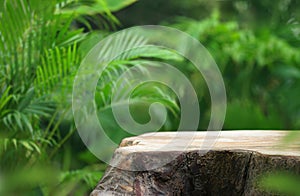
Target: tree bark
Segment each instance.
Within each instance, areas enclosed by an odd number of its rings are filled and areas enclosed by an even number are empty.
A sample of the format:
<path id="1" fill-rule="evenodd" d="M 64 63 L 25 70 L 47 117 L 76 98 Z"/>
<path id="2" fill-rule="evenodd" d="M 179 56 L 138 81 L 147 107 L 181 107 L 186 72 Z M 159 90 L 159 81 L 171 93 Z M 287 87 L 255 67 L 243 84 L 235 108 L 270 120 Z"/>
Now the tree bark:
<path id="1" fill-rule="evenodd" d="M 264 174 L 280 170 L 300 174 L 300 146 L 292 145 L 282 147 L 278 145 L 286 133 L 282 131 L 222 131 L 214 144 L 213 148 L 206 148 L 203 144 L 208 141 L 214 143 L 214 138 L 206 136 L 207 132 L 184 132 L 179 134 L 176 132 L 168 132 L 150 133 L 139 136 L 124 139 L 115 153 L 112 159 L 112 165 L 107 168 L 106 172 L 91 195 L 93 196 L 100 195 L 273 195 L 276 193 L 264 192 L 258 188 L 257 180 Z M 159 165 L 159 163 L 166 163 L 159 167 L 150 167 L 154 164 Z M 192 141 L 187 142 L 191 135 L 195 136 Z M 171 143 L 170 146 L 164 146 Z"/>

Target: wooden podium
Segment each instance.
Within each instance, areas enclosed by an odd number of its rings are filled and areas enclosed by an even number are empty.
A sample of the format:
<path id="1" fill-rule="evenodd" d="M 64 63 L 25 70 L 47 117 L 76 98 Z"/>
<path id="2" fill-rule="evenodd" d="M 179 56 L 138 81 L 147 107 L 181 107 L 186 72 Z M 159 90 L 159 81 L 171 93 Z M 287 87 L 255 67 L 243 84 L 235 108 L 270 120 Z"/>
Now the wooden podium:
<path id="1" fill-rule="evenodd" d="M 268 172 L 281 171 L 288 171 L 296 174 L 300 174 L 300 143 L 281 147 L 282 139 L 287 133 L 286 131 L 223 131 L 211 134 L 207 132 L 163 132 L 149 133 L 134 137 L 124 139 L 116 150 L 112 159 L 113 166 L 108 167 L 105 174 L 91 194 L 92 196 L 101 195 L 268 195 L 273 193 L 262 192 L 257 185 L 257 181 L 261 175 Z"/>

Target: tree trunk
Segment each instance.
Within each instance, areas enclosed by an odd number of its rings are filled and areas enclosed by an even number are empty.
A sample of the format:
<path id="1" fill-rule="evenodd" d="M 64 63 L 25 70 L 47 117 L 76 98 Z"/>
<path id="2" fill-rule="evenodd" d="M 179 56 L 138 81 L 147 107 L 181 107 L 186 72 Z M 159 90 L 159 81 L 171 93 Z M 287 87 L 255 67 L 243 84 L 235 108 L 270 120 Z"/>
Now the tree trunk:
<path id="1" fill-rule="evenodd" d="M 258 187 L 257 180 L 263 174 L 275 171 L 288 171 L 300 175 L 300 146 L 294 145 L 282 147 L 278 146 L 282 138 L 287 133 L 282 131 L 222 131 L 215 143 L 213 137 L 208 137 L 206 132 L 166 132 L 150 133 L 139 136 L 124 139 L 114 154 L 111 166 L 108 167 L 105 174 L 95 189 L 91 194 L 92 196 L 101 195 L 270 195 L 275 193 L 262 192 Z M 212 144 L 214 144 L 213 149 L 207 148 Z"/>

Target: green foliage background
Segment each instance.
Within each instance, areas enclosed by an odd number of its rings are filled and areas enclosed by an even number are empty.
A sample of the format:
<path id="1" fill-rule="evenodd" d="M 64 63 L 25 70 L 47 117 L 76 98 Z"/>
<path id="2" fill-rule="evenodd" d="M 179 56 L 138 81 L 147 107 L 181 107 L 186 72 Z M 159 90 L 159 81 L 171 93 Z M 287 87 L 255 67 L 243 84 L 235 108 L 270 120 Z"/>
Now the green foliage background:
<path id="1" fill-rule="evenodd" d="M 299 129 L 300 123 L 300 27 L 299 4 L 296 0 L 262 1 L 241 0 L 237 1 L 209 1 L 205 0 L 193 1 L 167 0 L 145 1 L 127 0 L 55 0 L 51 1 L 31 0 L 12 0 L 0 2 L 0 195 L 87 195 L 95 186 L 105 170 L 105 164 L 101 163 L 85 148 L 76 132 L 72 116 L 71 105 L 72 85 L 74 77 L 82 59 L 96 43 L 117 30 L 136 25 L 159 24 L 174 27 L 188 33 L 200 41 L 209 51 L 221 70 L 226 87 L 228 100 L 227 111 L 224 129 Z M 112 140 L 118 143 L 129 134 L 123 131 L 115 122 L 110 106 L 110 97 L 117 78 L 130 67 L 156 60 L 173 64 L 189 78 L 197 92 L 201 109 L 201 116 L 199 130 L 205 130 L 209 121 L 210 113 L 210 96 L 204 80 L 191 63 L 170 51 L 159 48 L 133 51 L 116 59 L 110 65 L 99 81 L 95 97 L 100 119 Z M 180 107 L 175 95 L 165 86 L 157 84 L 141 85 L 132 95 L 131 112 L 137 121 L 143 123 L 149 121 L 148 110 L 149 104 L 155 101 L 161 102 L 168 108 L 169 116 L 162 130 L 177 130 Z M 266 177 L 262 186 L 286 193 L 299 193 L 299 189 L 294 185 L 298 178 L 287 173 Z M 290 188 L 274 186 L 283 179 L 291 180 Z M 299 135 L 292 135 L 287 141 L 299 139 Z"/>

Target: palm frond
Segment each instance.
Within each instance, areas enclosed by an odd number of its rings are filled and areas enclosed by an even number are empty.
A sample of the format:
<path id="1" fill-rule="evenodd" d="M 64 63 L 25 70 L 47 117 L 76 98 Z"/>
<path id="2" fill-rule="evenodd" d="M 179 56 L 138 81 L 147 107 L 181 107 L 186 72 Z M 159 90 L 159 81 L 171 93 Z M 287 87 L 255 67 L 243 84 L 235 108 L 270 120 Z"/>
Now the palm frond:
<path id="1" fill-rule="evenodd" d="M 134 82 L 135 82 L 133 77 L 132 81 L 128 80 L 122 80 L 122 85 L 118 80 L 121 76 L 124 73 L 133 67 L 139 72 L 148 75 L 152 75 L 144 65 L 149 65 L 158 67 L 164 65 L 159 62 L 178 61 L 182 61 L 183 57 L 170 50 L 154 46 L 146 46 L 147 42 L 143 37 L 130 34 L 124 34 L 120 33 L 115 40 L 111 40 L 110 45 L 103 46 L 105 52 L 100 54 L 101 58 L 106 59 L 114 58 L 102 73 L 98 83 L 96 92 L 95 93 L 95 97 L 99 112 L 106 110 L 111 108 L 112 99 L 114 99 L 114 105 L 127 105 L 126 99 L 128 99 L 128 91 Z M 177 116 L 179 109 L 176 98 L 173 93 L 161 85 L 154 84 L 150 85 L 141 85 L 132 92 L 133 93 L 130 97 L 130 104 L 137 105 L 142 103 L 146 106 L 154 102 L 159 102 L 166 106 L 175 116 Z M 119 97 L 112 97 L 113 93 L 117 89 Z M 121 54 L 118 56 L 114 57 L 113 54 Z M 134 48 L 132 49 L 128 51 L 128 48 Z"/>
<path id="2" fill-rule="evenodd" d="M 62 82 L 64 77 L 69 77 L 72 70 L 78 66 L 80 58 L 80 55 L 77 50 L 77 45 L 76 44 L 66 47 L 50 49 L 45 52 L 45 56 L 42 59 L 41 65 L 37 67 L 37 71 L 36 75 L 35 84 L 36 89 L 39 95 L 50 94 L 53 92 L 53 89 L 58 87 Z"/>
<path id="3" fill-rule="evenodd" d="M 9 87 L 6 88 L 3 92 L 2 94 L 1 92 L 0 103 L 0 120 L 1 118 L 1 117 L 5 115 L 5 114 L 9 112 L 9 108 L 7 106 L 9 102 L 10 102 L 13 97 L 13 95 L 9 94 L 11 89 L 10 85 Z"/>
<path id="4" fill-rule="evenodd" d="M 20 148 L 24 148 L 26 151 L 31 152 L 37 152 L 39 155 L 41 152 L 41 150 L 39 146 L 35 141 L 31 140 L 24 140 L 16 138 L 2 138 L 0 143 L 2 143 L 4 151 L 7 151 L 9 149 L 9 145 L 11 145 L 16 149 Z"/>
<path id="5" fill-rule="evenodd" d="M 38 122 L 41 118 L 45 117 L 49 117 L 53 112 L 55 107 L 53 103 L 36 99 L 31 99 L 32 97 L 32 93 L 34 92 L 29 92 L 24 95 L 25 96 L 19 97 L 15 97 L 15 99 L 13 99 L 12 106 L 6 106 L 6 109 L 7 108 L 5 113 L 2 117 L 0 122 L 2 123 L 5 128 L 5 129 L 10 130 L 14 132 L 18 131 L 29 131 L 32 135 L 33 133 L 33 129 L 35 128 L 32 122 L 36 121 Z"/>
<path id="6" fill-rule="evenodd" d="M 114 90 L 118 89 L 118 93 L 119 97 L 114 97 L 114 102 L 118 101 L 122 103 L 127 96 L 120 96 L 125 93 L 126 93 L 134 81 L 125 81 L 125 83 L 122 83 L 122 89 L 118 81 L 119 78 L 124 72 L 129 70 L 129 68 L 134 66 L 138 70 L 145 74 L 150 74 L 148 70 L 143 67 L 143 64 L 149 64 L 153 65 L 152 61 L 140 59 L 136 60 L 117 60 L 112 62 L 102 74 L 97 87 L 96 96 L 97 102 L 99 109 L 102 107 L 107 108 L 111 104 L 112 96 Z M 150 85 L 143 85 L 136 89 L 133 93 L 131 97 L 131 103 L 146 102 L 150 103 L 154 101 L 164 102 L 169 109 L 175 114 L 178 110 L 178 106 L 175 97 L 168 90 L 160 85 L 154 84 Z M 157 66 L 163 66 L 158 63 Z M 124 90 L 124 93 L 120 92 Z"/>
<path id="7" fill-rule="evenodd" d="M 77 19 L 80 23 L 85 24 L 87 28 L 91 29 L 91 23 L 97 26 L 102 29 L 110 29 L 111 26 L 114 30 L 118 24 L 119 25 L 121 24 L 116 17 L 112 13 L 112 11 L 116 11 L 136 1 L 136 0 L 117 1 L 105 0 L 61 0 L 56 8 L 55 13 L 64 17 L 69 17 L 71 16 Z M 99 15 L 102 21 L 95 24 L 95 21 L 99 21 Z M 97 20 L 95 20 L 95 17 L 98 17 Z"/>

